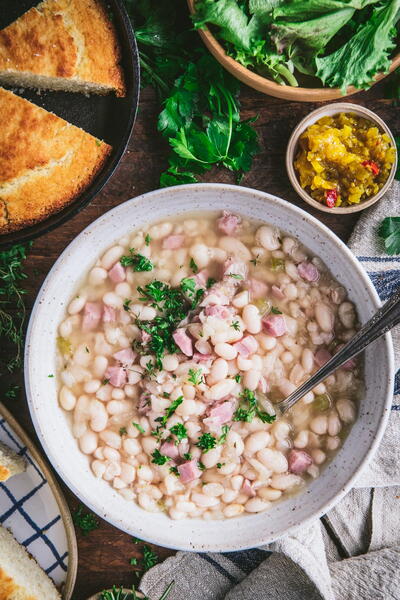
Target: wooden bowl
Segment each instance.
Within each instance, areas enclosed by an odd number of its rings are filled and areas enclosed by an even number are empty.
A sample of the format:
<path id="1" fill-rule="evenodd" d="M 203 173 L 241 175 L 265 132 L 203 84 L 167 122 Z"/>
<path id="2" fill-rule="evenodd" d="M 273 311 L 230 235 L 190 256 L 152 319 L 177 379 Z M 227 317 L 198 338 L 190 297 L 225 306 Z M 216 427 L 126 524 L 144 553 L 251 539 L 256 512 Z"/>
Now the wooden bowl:
<path id="1" fill-rule="evenodd" d="M 294 166 L 294 162 L 297 151 L 299 138 L 306 129 L 324 116 L 331 116 L 342 112 L 353 113 L 359 116 L 367 119 L 377 126 L 380 131 L 385 133 L 390 137 L 392 145 L 396 149 L 396 144 L 392 132 L 384 121 L 374 112 L 362 106 L 346 102 L 325 105 L 313 111 L 303 119 L 300 122 L 294 130 L 289 140 L 286 153 L 286 167 L 288 176 L 295 191 L 310 205 L 324 212 L 328 212 L 334 214 L 344 214 L 358 212 L 375 204 L 388 190 L 393 181 L 397 168 L 398 154 L 396 150 L 396 156 L 387 180 L 377 194 L 357 204 L 349 206 L 330 208 L 311 197 L 306 190 L 302 188 L 298 179 Z"/>
<path id="2" fill-rule="evenodd" d="M 328 101 L 349 96 L 358 92 L 362 91 L 352 86 L 348 87 L 346 93 L 342 94 L 340 88 L 329 88 L 325 87 L 315 88 L 294 87 L 292 86 L 279 84 L 248 69 L 226 54 L 225 50 L 213 35 L 208 28 L 198 30 L 203 42 L 219 63 L 234 76 L 241 81 L 251 87 L 259 91 L 272 96 L 293 101 L 310 102 L 315 102 Z M 400 65 L 400 52 L 393 58 L 389 73 L 380 73 L 375 76 L 373 84 L 377 83 Z M 191 14 L 195 14 L 195 0 L 187 0 Z"/>

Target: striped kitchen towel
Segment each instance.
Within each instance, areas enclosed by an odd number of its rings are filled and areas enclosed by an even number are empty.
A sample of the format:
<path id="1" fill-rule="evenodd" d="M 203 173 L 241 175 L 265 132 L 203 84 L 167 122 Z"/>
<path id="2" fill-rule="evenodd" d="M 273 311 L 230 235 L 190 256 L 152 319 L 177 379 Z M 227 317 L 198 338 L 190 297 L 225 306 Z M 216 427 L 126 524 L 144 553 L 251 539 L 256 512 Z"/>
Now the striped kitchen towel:
<path id="1" fill-rule="evenodd" d="M 400 511 L 400 373 L 398 369 L 396 379 L 392 409 L 387 430 L 376 455 L 360 476 L 355 487 L 339 504 L 320 520 L 276 541 L 267 547 L 234 553 L 204 554 L 180 552 L 149 571 L 142 580 L 140 589 L 153 600 L 158 599 L 171 580 L 175 580 L 175 586 L 169 600 L 400 600 L 400 530 L 398 526 Z M 349 242 L 349 246 L 366 268 L 382 300 L 386 300 L 400 285 L 400 256 L 388 257 L 376 231 L 384 216 L 400 216 L 400 183 L 396 182 L 386 197 L 362 215 Z M 400 368 L 400 327 L 393 332 L 396 368 Z"/>

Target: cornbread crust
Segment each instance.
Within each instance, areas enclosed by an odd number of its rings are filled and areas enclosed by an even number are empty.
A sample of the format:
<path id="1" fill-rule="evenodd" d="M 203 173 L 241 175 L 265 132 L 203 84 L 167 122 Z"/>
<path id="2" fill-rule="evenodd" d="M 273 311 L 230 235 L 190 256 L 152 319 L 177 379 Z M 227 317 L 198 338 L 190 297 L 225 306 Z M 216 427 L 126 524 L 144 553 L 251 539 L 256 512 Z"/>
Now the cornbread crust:
<path id="1" fill-rule="evenodd" d="M 117 96 L 124 96 L 126 91 L 120 62 L 121 54 L 116 32 L 100 0 L 45 0 L 37 6 L 32 8 L 11 24 L 0 32 L 0 81 L 17 85 L 74 91 L 88 91 L 104 94 L 114 90 Z"/>
<path id="2" fill-rule="evenodd" d="M 0 87 L 0 113 L 2 117 L 2 125 L 0 129 L 0 234 L 11 232 L 36 223 L 59 211 L 72 201 L 93 179 L 102 167 L 111 150 L 111 146 L 51 113 Z"/>

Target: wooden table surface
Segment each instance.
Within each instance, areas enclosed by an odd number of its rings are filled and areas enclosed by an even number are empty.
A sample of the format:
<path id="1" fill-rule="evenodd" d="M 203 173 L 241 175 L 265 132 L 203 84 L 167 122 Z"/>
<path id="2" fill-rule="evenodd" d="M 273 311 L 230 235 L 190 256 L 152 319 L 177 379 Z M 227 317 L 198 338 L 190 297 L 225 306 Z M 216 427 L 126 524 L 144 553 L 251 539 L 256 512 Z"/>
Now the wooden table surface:
<path id="1" fill-rule="evenodd" d="M 168 149 L 156 130 L 156 118 L 160 107 L 152 89 L 147 89 L 142 92 L 138 117 L 128 149 L 118 169 L 102 192 L 77 216 L 59 228 L 35 241 L 26 265 L 28 277 L 25 287 L 28 291 L 27 304 L 31 307 L 42 282 L 58 256 L 77 234 L 98 217 L 115 206 L 135 196 L 159 188 L 159 173 L 165 168 Z M 252 170 L 243 178 L 242 185 L 275 194 L 310 212 L 334 231 L 342 240 L 346 242 L 360 213 L 352 215 L 332 215 L 313 210 L 298 197 L 291 187 L 285 171 L 285 149 L 291 132 L 298 121 L 319 105 L 290 102 L 269 97 L 243 86 L 241 95 L 242 119 L 259 115 L 255 124 L 262 149 L 254 162 Z M 100 520 L 100 527 L 85 537 L 77 530 L 79 554 L 79 568 L 73 600 L 84 600 L 92 594 L 113 584 L 130 585 L 137 580 L 129 563 L 131 557 L 141 558 L 140 546 L 135 545 L 129 535 Z M 400 112 L 387 100 L 383 100 L 383 82 L 369 91 L 355 95 L 348 100 L 362 104 L 375 111 L 387 122 L 394 134 L 400 133 Z M 6 405 L 35 440 L 35 436 L 24 395 L 20 393 L 17 399 L 6 401 Z M 203 181 L 235 183 L 233 174 L 226 170 L 213 170 L 204 177 Z M 1 389 L 5 392 L 10 382 L 23 385 L 22 373 L 13 376 L 12 380 L 2 378 Z M 74 495 L 62 486 L 72 512 L 79 503 Z M 171 551 L 153 546 L 161 559 L 171 555 Z"/>

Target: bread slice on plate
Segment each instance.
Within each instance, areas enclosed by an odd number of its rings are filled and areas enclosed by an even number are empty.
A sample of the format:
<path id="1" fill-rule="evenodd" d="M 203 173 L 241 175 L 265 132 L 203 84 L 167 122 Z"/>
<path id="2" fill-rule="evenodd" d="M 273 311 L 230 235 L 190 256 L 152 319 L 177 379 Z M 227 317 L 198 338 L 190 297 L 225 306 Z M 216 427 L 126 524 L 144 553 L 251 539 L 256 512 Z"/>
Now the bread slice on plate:
<path id="1" fill-rule="evenodd" d="M 31 558 L 25 548 L 17 542 L 8 530 L 0 526 L 0 596 L 1 600 L 61 600 L 61 596 L 57 590 L 53 583 L 33 558 Z"/>
<path id="2" fill-rule="evenodd" d="M 11 232 L 33 224 L 64 208 L 90 183 L 101 169 L 111 150 L 111 146 L 53 114 L 0 87 L 0 113 L 1 117 L 0 138 L 0 234 Z"/>
<path id="3" fill-rule="evenodd" d="M 26 469 L 26 462 L 24 458 L 20 456 L 6 445 L 0 442 L 0 482 L 5 482 L 11 477 L 18 474 L 23 473 Z"/>
<path id="4" fill-rule="evenodd" d="M 125 87 L 122 69 L 120 63 L 121 53 L 115 29 L 101 1 L 97 0 L 45 0 L 28 11 L 0 32 L 0 83 L 16 86 L 99 94 L 115 92 L 117 96 L 125 96 Z"/>

